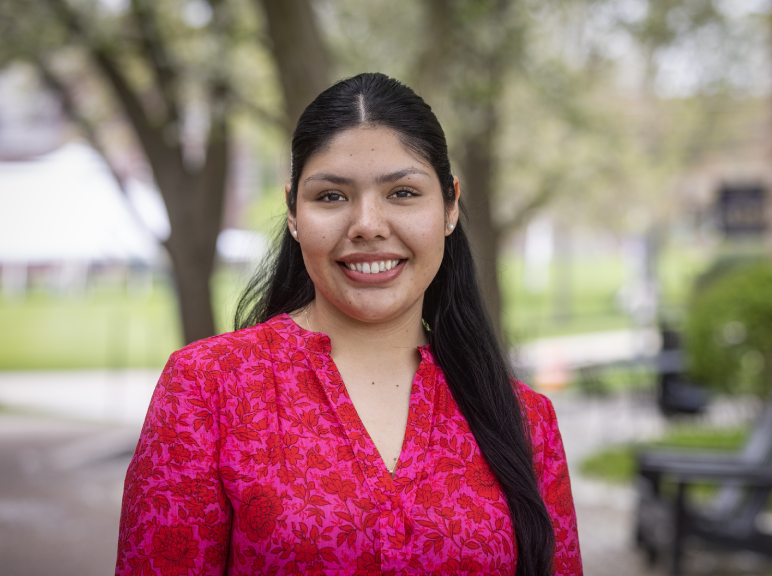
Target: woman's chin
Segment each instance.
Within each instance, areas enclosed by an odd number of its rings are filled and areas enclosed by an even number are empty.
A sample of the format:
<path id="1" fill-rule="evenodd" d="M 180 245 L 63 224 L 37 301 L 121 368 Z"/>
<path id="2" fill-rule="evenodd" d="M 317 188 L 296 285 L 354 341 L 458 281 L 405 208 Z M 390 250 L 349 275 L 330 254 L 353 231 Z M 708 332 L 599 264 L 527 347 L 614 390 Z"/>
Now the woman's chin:
<path id="1" fill-rule="evenodd" d="M 392 301 L 388 302 L 367 300 L 363 301 L 358 301 L 353 298 L 337 302 L 334 301 L 330 303 L 337 308 L 339 312 L 353 320 L 358 322 L 370 324 L 376 324 L 392 322 L 412 315 L 416 304 L 420 310 L 421 303 L 404 304 L 400 305 Z"/>
<path id="2" fill-rule="evenodd" d="M 376 309 L 366 308 L 368 309 L 340 310 L 353 320 L 363 323 L 370 324 L 378 324 L 390 322 L 396 320 L 405 315 L 405 312 L 400 310 L 396 311 L 388 309 Z"/>

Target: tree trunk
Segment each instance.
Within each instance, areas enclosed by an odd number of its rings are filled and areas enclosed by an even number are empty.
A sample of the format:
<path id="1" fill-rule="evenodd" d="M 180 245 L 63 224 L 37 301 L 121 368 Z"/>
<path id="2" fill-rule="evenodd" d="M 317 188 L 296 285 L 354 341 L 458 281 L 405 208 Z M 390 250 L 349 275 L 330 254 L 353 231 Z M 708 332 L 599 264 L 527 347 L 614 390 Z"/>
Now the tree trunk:
<path id="1" fill-rule="evenodd" d="M 185 253 L 185 251 L 168 249 L 173 265 L 180 317 L 182 321 L 183 337 L 186 344 L 212 336 L 216 331 L 212 310 L 210 282 L 210 278 L 213 268 L 212 264 L 205 262 L 203 258 L 196 258 L 194 254 Z"/>
<path id="2" fill-rule="evenodd" d="M 179 84 L 181 69 L 175 68 L 166 39 L 161 33 L 151 2 L 137 0 L 129 4 L 141 52 L 165 108 L 162 118 L 151 118 L 138 90 L 134 87 L 122 64 L 117 57 L 123 47 L 90 40 L 99 37 L 89 32 L 88 21 L 66 0 L 49 0 L 53 12 L 66 28 L 73 41 L 84 44 L 105 81 L 113 88 L 116 102 L 133 128 L 140 146 L 149 164 L 167 210 L 171 232 L 165 244 L 172 261 L 185 342 L 189 343 L 215 334 L 210 287 L 210 276 L 214 267 L 217 241 L 221 227 L 229 162 L 228 155 L 230 134 L 228 124 L 230 88 L 226 79 L 213 77 L 208 84 L 209 128 L 204 163 L 197 167 L 186 166 L 183 148 L 179 136 L 183 98 Z M 77 116 L 75 107 L 64 108 L 72 116 Z"/>
<path id="3" fill-rule="evenodd" d="M 468 4 L 444 0 L 423 0 L 426 35 L 423 48 L 414 73 L 418 89 L 429 103 L 447 100 L 453 133 L 450 139 L 458 142 L 453 147 L 462 177 L 462 199 L 468 211 L 469 219 L 468 233 L 474 254 L 483 297 L 497 334 L 502 337 L 502 302 L 497 261 L 501 233 L 493 219 L 491 202 L 496 168 L 494 150 L 498 115 L 497 107 L 502 91 L 502 77 L 506 59 L 502 54 L 512 33 L 499 31 L 494 37 L 483 43 L 474 32 L 484 27 L 489 30 L 492 24 L 498 27 L 505 21 L 510 0 L 500 0 L 480 6 L 474 11 L 468 10 Z"/>
<path id="4" fill-rule="evenodd" d="M 330 86 L 331 72 L 330 57 L 323 40 L 310 0 L 260 0 L 268 25 L 268 33 L 272 43 L 272 50 L 284 96 L 287 131 L 292 131 L 304 109 L 317 95 Z"/>
<path id="5" fill-rule="evenodd" d="M 495 135 L 496 115 L 494 102 L 489 101 L 480 104 L 484 109 L 484 119 L 476 131 L 465 134 L 459 147 L 459 162 L 465 184 L 462 190 L 462 198 L 467 208 L 469 217 L 469 227 L 468 232 L 474 253 L 482 293 L 492 321 L 499 336 L 503 335 L 501 322 L 502 304 L 497 261 L 499 238 L 499 232 L 493 220 L 491 201 L 494 173 L 492 150 Z"/>
<path id="6" fill-rule="evenodd" d="M 227 135 L 222 127 L 220 133 L 211 135 L 205 164 L 194 172 L 187 171 L 181 162 L 165 162 L 153 168 L 156 180 L 166 204 L 172 233 L 165 243 L 171 259 L 175 276 L 184 342 L 188 343 L 214 335 L 216 331 L 212 307 L 210 278 L 214 268 L 217 240 L 221 226 L 229 161 Z"/>
<path id="7" fill-rule="evenodd" d="M 415 85 L 413 87 L 429 105 L 439 102 L 446 95 L 449 84 L 449 64 L 453 53 L 456 28 L 454 8 L 451 0 L 423 0 L 425 13 L 423 26 L 424 36 L 423 40 L 424 45 L 418 57 L 412 74 Z M 435 114 L 440 109 L 436 107 Z"/>

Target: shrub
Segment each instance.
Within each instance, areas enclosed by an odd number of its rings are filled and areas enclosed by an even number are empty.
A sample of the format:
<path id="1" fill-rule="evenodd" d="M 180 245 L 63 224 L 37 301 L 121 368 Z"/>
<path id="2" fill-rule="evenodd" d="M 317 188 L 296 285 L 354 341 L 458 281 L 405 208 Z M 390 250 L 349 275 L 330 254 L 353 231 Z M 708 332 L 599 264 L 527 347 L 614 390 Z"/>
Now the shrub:
<path id="1" fill-rule="evenodd" d="M 728 270 L 723 274 L 712 277 L 709 282 L 699 284 L 692 298 L 686 323 L 686 348 L 690 365 L 690 372 L 695 381 L 720 391 L 751 393 L 764 397 L 772 394 L 772 263 L 765 261 Z"/>

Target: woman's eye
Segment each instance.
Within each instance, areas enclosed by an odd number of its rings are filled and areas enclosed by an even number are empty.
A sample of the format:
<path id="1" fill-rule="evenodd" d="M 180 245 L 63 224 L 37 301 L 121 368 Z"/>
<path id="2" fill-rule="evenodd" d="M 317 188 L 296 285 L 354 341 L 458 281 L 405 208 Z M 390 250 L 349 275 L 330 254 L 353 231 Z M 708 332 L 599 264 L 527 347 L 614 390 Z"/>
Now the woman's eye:
<path id="1" fill-rule="evenodd" d="M 318 199 L 319 201 L 326 202 L 335 202 L 345 200 L 345 198 L 343 195 L 336 192 L 324 192 Z"/>
<path id="2" fill-rule="evenodd" d="M 412 197 L 416 195 L 412 190 L 406 189 L 402 189 L 396 191 L 392 193 L 391 197 L 402 198 L 407 198 Z"/>

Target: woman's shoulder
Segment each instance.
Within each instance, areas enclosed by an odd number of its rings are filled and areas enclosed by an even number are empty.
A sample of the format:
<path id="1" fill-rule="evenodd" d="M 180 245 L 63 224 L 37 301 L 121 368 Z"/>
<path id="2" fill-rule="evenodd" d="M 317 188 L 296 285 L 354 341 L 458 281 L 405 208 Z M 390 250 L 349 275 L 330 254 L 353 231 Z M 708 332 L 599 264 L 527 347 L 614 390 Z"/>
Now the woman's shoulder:
<path id="1" fill-rule="evenodd" d="M 562 440 L 558 426 L 557 417 L 552 402 L 548 397 L 533 390 L 523 382 L 516 382 L 516 392 L 520 401 L 522 410 L 527 422 L 534 453 L 535 465 L 538 477 L 542 474 L 542 466 L 555 466 L 560 462 L 565 461 L 562 445 Z"/>
<path id="2" fill-rule="evenodd" d="M 210 367 L 216 367 L 230 371 L 242 363 L 255 360 L 269 361 L 283 350 L 303 347 L 305 342 L 299 333 L 301 330 L 285 313 L 258 324 L 237 330 L 216 335 L 188 344 L 171 355 L 170 364 L 197 364 L 202 363 Z"/>
<path id="3" fill-rule="evenodd" d="M 542 394 L 537 392 L 521 381 L 515 379 L 513 386 L 520 402 L 523 411 L 530 422 L 554 419 L 554 409 L 552 403 L 549 398 Z"/>

